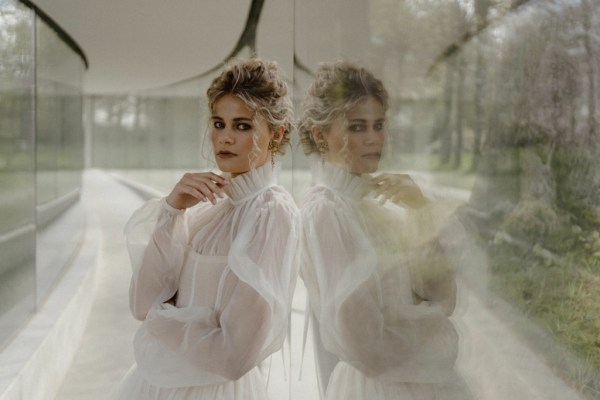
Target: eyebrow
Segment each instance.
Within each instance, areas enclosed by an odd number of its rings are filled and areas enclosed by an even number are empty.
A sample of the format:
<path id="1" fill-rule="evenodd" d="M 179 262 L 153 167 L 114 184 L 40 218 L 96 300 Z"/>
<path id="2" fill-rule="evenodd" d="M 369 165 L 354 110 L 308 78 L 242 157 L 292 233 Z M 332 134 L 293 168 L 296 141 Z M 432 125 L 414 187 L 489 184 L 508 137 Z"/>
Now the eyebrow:
<path id="1" fill-rule="evenodd" d="M 356 118 L 358 119 L 351 119 L 347 121 L 351 122 L 355 122 L 366 123 L 369 121 L 365 119 Z M 385 118 L 381 118 L 376 120 L 374 121 L 376 122 L 385 121 Z"/>
<path id="2" fill-rule="evenodd" d="M 244 121 L 248 121 L 252 122 L 253 121 L 251 118 L 243 117 L 237 117 L 232 119 L 234 120 L 232 121 L 237 122 Z M 211 116 L 211 119 L 225 120 L 222 117 L 214 115 L 215 116 Z"/>

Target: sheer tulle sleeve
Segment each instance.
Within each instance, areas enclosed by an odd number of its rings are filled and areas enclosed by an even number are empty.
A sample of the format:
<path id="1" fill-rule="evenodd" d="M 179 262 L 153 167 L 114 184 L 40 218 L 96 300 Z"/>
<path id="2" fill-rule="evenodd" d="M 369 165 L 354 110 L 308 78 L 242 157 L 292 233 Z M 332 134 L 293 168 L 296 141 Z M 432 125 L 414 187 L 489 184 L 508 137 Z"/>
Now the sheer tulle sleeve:
<path id="1" fill-rule="evenodd" d="M 456 299 L 456 272 L 462 263 L 462 249 L 466 240 L 466 236 L 464 228 L 456 214 L 448 215 L 448 206 L 439 200 L 435 200 L 421 209 L 410 212 L 406 217 L 408 237 L 410 237 L 405 248 L 406 257 L 411 276 L 412 289 L 418 297 L 442 308 L 447 315 L 451 315 L 454 310 Z"/>
<path id="2" fill-rule="evenodd" d="M 457 339 L 456 334 L 442 307 L 426 303 L 417 304 L 409 300 L 401 302 L 386 303 L 382 291 L 382 282 L 386 280 L 386 273 L 404 273 L 401 269 L 409 269 L 402 254 L 394 254 L 389 243 L 375 243 L 365 230 L 366 214 L 352 203 L 341 198 L 316 195 L 314 201 L 308 201 L 302 211 L 304 229 L 303 240 L 305 257 L 301 272 L 320 322 L 321 337 L 326 348 L 368 376 L 399 382 L 433 382 L 443 380 L 451 376 L 457 350 Z M 397 265 L 398 271 L 386 271 L 384 266 L 391 256 L 396 257 L 392 264 Z M 394 226 L 392 230 L 402 230 L 404 226 Z M 410 281 L 406 283 L 410 294 Z M 395 222 L 388 220 L 388 225 Z"/>
<path id="3" fill-rule="evenodd" d="M 130 304 L 131 312 L 137 320 L 144 320 L 152 307 L 168 300 L 176 293 L 181 269 L 188 240 L 188 231 L 184 211 L 174 209 L 166 204 L 164 200 L 153 199 L 149 201 L 132 215 L 125 227 L 125 232 L 133 273 L 130 286 Z"/>
<path id="4" fill-rule="evenodd" d="M 237 380 L 272 353 L 280 348 L 286 335 L 290 303 L 297 273 L 294 258 L 298 243 L 299 215 L 293 200 L 286 194 L 273 189 L 234 208 L 231 248 L 227 257 L 227 267 L 238 282 L 229 299 L 222 307 L 192 306 L 179 309 L 168 304 L 159 305 L 151 310 L 136 337 L 134 348 L 140 372 L 160 386 L 193 386 Z"/>

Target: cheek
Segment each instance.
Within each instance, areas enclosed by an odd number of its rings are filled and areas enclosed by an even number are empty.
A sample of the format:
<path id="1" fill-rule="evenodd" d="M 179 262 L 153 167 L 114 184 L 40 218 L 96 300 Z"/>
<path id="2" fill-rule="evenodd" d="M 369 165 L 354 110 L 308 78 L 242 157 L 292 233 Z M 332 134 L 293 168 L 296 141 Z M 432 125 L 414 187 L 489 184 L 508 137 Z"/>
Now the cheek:
<path id="1" fill-rule="evenodd" d="M 344 148 L 345 142 L 344 138 L 342 135 L 332 134 L 327 139 L 330 151 L 335 152 L 337 152 L 336 153 L 340 151 Z"/>
<path id="2" fill-rule="evenodd" d="M 249 151 L 254 147 L 254 141 L 252 132 L 241 136 L 241 142 L 246 150 Z"/>
<path id="3" fill-rule="evenodd" d="M 268 150 L 268 146 L 271 139 L 271 136 L 269 131 L 267 130 L 263 130 L 257 134 L 256 137 L 256 143 L 257 147 L 261 150 L 262 153 L 266 153 Z"/>
<path id="4" fill-rule="evenodd" d="M 348 150 L 351 154 L 355 152 L 360 150 L 363 145 L 362 146 L 362 141 L 360 137 L 361 136 L 357 134 L 355 135 L 349 135 L 348 137 L 347 146 Z"/>

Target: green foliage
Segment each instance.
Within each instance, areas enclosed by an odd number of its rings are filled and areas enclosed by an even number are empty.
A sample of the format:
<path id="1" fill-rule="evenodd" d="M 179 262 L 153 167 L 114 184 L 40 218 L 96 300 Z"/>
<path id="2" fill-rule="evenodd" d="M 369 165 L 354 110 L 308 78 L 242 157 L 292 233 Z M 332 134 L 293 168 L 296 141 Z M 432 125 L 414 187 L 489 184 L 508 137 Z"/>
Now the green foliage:
<path id="1" fill-rule="evenodd" d="M 504 219 L 500 226 L 501 230 L 508 233 L 510 236 L 531 242 L 543 243 L 547 245 L 554 242 L 554 238 L 561 235 L 561 230 L 565 219 L 560 217 L 552 205 L 539 200 L 532 199 L 520 202 Z"/>
<path id="2" fill-rule="evenodd" d="M 493 290 L 524 313 L 527 318 L 549 332 L 577 356 L 579 361 L 575 363 L 565 363 L 559 356 L 547 354 L 550 363 L 555 366 L 558 372 L 585 392 L 591 392 L 600 389 L 600 383 L 596 379 L 596 371 L 600 371 L 600 303 L 598 299 L 600 292 L 600 234 L 596 231 L 590 232 L 575 228 L 562 231 L 562 239 L 571 245 L 570 250 L 560 257 L 537 244 L 529 249 L 518 246 L 514 241 L 498 239 L 491 249 L 492 275 L 491 284 Z M 536 347 L 536 337 L 531 337 L 532 343 Z"/>
<path id="3" fill-rule="evenodd" d="M 574 146 L 562 146 L 557 149 L 553 158 L 552 166 L 557 184 L 557 205 L 567 212 L 576 224 L 585 228 L 592 229 L 600 227 L 600 197 L 600 160 L 597 156 L 594 146 Z"/>

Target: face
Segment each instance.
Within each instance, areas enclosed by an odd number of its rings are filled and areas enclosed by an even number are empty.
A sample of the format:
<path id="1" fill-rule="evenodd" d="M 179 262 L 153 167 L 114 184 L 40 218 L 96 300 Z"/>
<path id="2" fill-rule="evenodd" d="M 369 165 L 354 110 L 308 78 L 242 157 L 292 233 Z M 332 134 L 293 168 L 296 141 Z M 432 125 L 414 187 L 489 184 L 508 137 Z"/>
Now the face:
<path id="1" fill-rule="evenodd" d="M 329 150 L 326 154 L 325 159 L 330 162 L 343 165 L 349 168 L 350 172 L 357 174 L 370 173 L 377 171 L 382 152 L 385 136 L 385 113 L 383 105 L 373 96 L 368 96 L 345 115 L 337 118 L 323 138 L 328 142 Z"/>
<path id="2" fill-rule="evenodd" d="M 234 176 L 247 172 L 252 167 L 258 167 L 264 165 L 271 155 L 267 147 L 272 136 L 266 121 L 260 117 L 254 119 L 255 113 L 237 96 L 226 94 L 214 103 L 214 108 L 211 118 L 211 139 L 217 165 L 221 171 L 230 173 Z"/>

